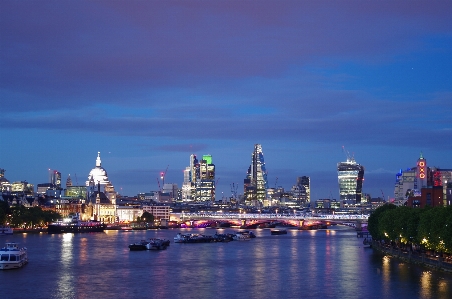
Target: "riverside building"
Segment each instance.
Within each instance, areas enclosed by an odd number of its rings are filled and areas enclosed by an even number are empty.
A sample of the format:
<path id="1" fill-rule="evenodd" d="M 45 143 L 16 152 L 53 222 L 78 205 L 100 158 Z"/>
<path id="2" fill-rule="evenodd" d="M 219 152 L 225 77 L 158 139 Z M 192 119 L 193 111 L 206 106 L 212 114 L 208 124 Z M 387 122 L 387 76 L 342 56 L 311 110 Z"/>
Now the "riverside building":
<path id="1" fill-rule="evenodd" d="M 113 186 L 109 180 L 105 169 L 101 165 L 100 151 L 98 154 L 96 161 L 96 166 L 89 172 L 88 179 L 86 182 L 87 192 L 87 205 L 84 216 L 89 219 L 111 223 L 116 221 L 116 194 Z"/>
<path id="2" fill-rule="evenodd" d="M 450 188 L 452 180 L 452 169 L 443 169 L 436 167 L 429 167 L 426 160 L 421 152 L 421 154 L 414 167 L 408 168 L 405 171 L 401 170 L 396 175 L 396 179 L 394 191 L 395 203 L 397 205 L 403 205 L 407 204 L 411 206 L 436 205 L 450 205 L 451 203 L 450 199 L 448 199 L 448 191 L 450 194 Z M 433 198 L 430 201 L 428 197 Z"/>

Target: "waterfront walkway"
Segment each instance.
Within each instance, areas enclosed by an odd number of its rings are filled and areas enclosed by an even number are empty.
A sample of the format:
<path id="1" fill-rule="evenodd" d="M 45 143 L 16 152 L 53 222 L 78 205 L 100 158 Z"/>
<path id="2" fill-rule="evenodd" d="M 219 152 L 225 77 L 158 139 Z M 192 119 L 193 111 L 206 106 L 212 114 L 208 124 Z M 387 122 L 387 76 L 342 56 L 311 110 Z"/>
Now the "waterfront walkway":
<path id="1" fill-rule="evenodd" d="M 390 244 L 381 243 L 377 241 L 372 241 L 372 248 L 378 251 L 386 254 L 400 259 L 407 262 L 421 265 L 443 271 L 452 272 L 452 256 L 445 254 L 434 254 L 433 252 L 425 251 L 419 251 L 407 250 L 395 247 Z"/>

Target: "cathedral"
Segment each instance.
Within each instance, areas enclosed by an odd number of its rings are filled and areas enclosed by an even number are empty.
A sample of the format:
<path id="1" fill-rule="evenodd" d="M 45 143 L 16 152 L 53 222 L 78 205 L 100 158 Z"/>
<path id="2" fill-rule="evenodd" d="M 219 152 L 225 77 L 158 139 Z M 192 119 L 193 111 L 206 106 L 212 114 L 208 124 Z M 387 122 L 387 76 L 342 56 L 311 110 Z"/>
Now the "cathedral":
<path id="1" fill-rule="evenodd" d="M 87 198 L 85 212 L 81 216 L 86 220 L 95 220 L 108 223 L 112 223 L 116 221 L 116 193 L 113 186 L 109 180 L 105 169 L 101 165 L 100 151 L 98 154 L 96 161 L 96 166 L 89 172 L 88 179 L 86 182 L 87 192 Z"/>

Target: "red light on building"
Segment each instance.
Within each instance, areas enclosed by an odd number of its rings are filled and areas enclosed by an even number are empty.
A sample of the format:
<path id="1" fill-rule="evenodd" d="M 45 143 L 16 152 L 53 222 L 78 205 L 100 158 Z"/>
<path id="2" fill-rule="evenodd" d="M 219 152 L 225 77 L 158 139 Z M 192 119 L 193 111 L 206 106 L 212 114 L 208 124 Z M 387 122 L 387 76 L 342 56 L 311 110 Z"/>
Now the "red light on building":
<path id="1" fill-rule="evenodd" d="M 433 182 L 434 186 L 442 186 L 441 173 L 440 171 L 435 171 L 433 174 Z"/>
<path id="2" fill-rule="evenodd" d="M 419 178 L 421 179 L 425 179 L 426 177 L 426 165 L 425 161 L 418 161 L 418 166 Z"/>

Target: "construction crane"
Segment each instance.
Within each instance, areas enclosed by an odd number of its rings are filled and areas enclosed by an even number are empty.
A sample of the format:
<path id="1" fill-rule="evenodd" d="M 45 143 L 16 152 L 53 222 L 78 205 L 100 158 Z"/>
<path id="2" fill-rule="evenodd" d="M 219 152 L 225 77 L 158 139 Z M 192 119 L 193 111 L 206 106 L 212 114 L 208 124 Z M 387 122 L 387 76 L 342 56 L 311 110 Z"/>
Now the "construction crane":
<path id="1" fill-rule="evenodd" d="M 161 172 L 161 177 L 163 188 L 164 186 L 165 177 L 169 166 L 170 165 L 168 165 L 165 171 L 166 172 Z"/>
<path id="2" fill-rule="evenodd" d="M 346 156 L 347 160 L 347 162 L 355 160 L 354 159 L 354 155 L 350 155 L 350 154 L 345 148 L 345 146 L 342 146 L 343 151 Z"/>
<path id="3" fill-rule="evenodd" d="M 237 193 L 238 185 L 235 185 L 235 183 L 232 183 L 231 186 L 231 192 L 234 200 L 235 199 L 237 198 Z"/>

